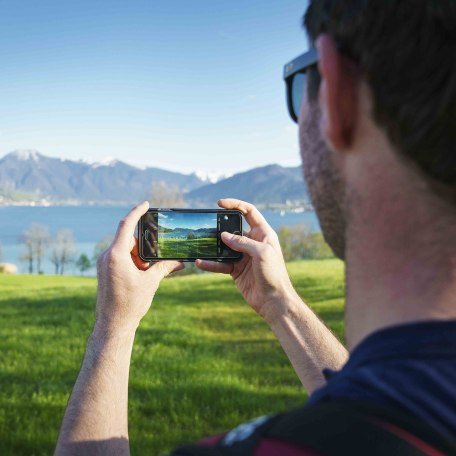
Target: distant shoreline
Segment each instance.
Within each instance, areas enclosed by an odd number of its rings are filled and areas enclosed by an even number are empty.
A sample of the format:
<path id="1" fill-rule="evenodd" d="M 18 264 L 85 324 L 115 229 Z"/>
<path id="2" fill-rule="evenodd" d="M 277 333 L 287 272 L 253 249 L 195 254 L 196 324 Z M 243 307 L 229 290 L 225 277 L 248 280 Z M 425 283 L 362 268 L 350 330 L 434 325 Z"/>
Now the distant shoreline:
<path id="1" fill-rule="evenodd" d="M 103 207 L 128 207 L 133 205 L 136 203 L 120 202 L 115 201 L 111 202 L 101 201 L 102 202 L 94 201 L 83 202 L 77 201 L 64 201 L 58 202 L 43 200 L 37 201 L 0 201 L 0 207 L 94 207 L 98 206 Z"/>
<path id="2" fill-rule="evenodd" d="M 0 201 L 0 208 L 3 207 L 130 207 L 136 204 L 138 202 L 113 202 L 111 201 L 107 202 L 99 201 L 77 202 L 73 201 L 53 202 L 45 200 L 39 201 L 22 201 L 8 202 Z M 256 204 L 256 207 L 261 210 L 267 210 L 275 212 L 290 212 L 294 213 L 313 212 L 315 211 L 313 207 L 310 203 L 300 205 L 275 203 L 271 204 L 265 203 L 267 204 Z M 199 209 L 210 208 L 207 206 L 203 207 L 196 207 Z M 195 208 L 195 206 L 189 206 L 191 205 L 183 207 Z"/>
<path id="3" fill-rule="evenodd" d="M 76 245 L 76 259 L 83 253 L 92 259 L 95 245 L 106 237 L 114 234 L 120 219 L 127 213 L 132 205 L 120 206 L 100 206 L 71 206 L 57 205 L 48 207 L 38 206 L 33 207 L 12 205 L 0 207 L 0 239 L 2 262 L 17 264 L 19 272 L 26 272 L 28 264 L 20 259 L 24 253 L 24 244 L 21 238 L 22 233 L 34 223 L 46 227 L 53 239 L 60 230 L 71 229 Z M 289 207 L 284 210 L 274 206 L 274 210 L 262 208 L 261 212 L 273 229 L 278 230 L 283 226 L 291 226 L 301 224 L 308 224 L 314 232 L 321 231 L 314 211 L 303 211 L 302 207 Z M 50 249 L 44 255 L 42 269 L 47 273 L 54 272 L 54 266 L 50 260 Z M 67 273 L 77 272 L 76 266 L 70 265 Z"/>

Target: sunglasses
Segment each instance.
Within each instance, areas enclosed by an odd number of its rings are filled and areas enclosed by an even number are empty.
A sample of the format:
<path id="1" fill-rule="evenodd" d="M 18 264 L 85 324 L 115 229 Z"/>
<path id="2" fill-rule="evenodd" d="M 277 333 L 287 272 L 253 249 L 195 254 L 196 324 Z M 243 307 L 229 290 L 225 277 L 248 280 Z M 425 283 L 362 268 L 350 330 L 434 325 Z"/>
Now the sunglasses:
<path id="1" fill-rule="evenodd" d="M 287 103 L 289 114 L 294 121 L 298 123 L 298 118 L 303 97 L 304 92 L 307 88 L 308 80 L 308 70 L 315 66 L 318 61 L 318 54 L 316 48 L 311 48 L 309 51 L 299 56 L 284 66 L 284 79 L 286 84 L 287 94 Z"/>

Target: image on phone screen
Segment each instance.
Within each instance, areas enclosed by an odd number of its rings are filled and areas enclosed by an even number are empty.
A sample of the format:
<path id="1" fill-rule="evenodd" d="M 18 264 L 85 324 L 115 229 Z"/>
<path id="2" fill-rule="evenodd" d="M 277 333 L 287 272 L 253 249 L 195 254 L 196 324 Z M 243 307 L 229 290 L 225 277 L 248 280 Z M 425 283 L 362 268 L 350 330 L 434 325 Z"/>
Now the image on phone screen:
<path id="1" fill-rule="evenodd" d="M 174 212 L 166 214 L 164 213 L 158 213 L 158 256 L 164 258 L 187 257 L 217 257 L 217 214 L 203 213 L 182 213 Z"/>
<path id="2" fill-rule="evenodd" d="M 236 232 L 240 231 L 241 217 L 236 213 L 227 213 L 203 211 L 184 211 L 172 210 L 166 211 L 158 210 L 149 212 L 142 218 L 142 257 L 149 259 L 186 259 L 207 258 L 214 259 L 218 258 L 237 259 L 239 254 L 227 248 L 220 239 L 220 231 L 227 231 Z"/>

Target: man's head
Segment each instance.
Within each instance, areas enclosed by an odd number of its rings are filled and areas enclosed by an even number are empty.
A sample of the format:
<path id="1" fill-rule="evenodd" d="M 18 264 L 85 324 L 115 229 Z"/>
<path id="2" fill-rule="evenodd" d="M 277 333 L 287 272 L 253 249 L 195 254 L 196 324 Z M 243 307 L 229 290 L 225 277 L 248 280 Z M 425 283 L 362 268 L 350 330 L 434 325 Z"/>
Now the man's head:
<path id="1" fill-rule="evenodd" d="M 350 203 L 360 195 L 360 182 L 353 183 L 353 166 L 348 157 L 367 148 L 373 150 L 382 143 L 393 152 L 394 163 L 390 159 L 382 162 L 372 155 L 366 173 L 369 180 L 369 170 L 380 174 L 382 165 L 402 167 L 424 182 L 433 195 L 450 205 L 454 205 L 456 192 L 456 63 L 456 1 L 450 0 L 312 0 L 304 20 L 311 42 L 315 44 L 319 53 L 318 69 L 309 71 L 309 89 L 299 117 L 302 158 L 306 177 L 327 241 L 339 257 L 343 257 L 345 250 L 345 231 L 351 212 Z"/>

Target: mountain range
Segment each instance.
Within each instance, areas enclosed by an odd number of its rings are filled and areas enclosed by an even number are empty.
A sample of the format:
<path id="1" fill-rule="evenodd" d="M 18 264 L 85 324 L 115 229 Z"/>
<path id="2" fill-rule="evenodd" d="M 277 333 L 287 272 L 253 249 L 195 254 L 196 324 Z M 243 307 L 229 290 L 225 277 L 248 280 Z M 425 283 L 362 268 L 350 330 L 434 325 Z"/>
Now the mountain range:
<path id="1" fill-rule="evenodd" d="M 153 183 L 160 182 L 173 187 L 178 187 L 184 195 L 186 205 L 211 207 L 218 198 L 230 196 L 246 200 L 260 205 L 271 204 L 284 204 L 288 202 L 308 204 L 309 200 L 304 184 L 300 167 L 289 168 L 278 165 L 270 165 L 256 168 L 213 182 L 204 179 L 198 173 L 186 174 L 150 167 L 141 169 L 120 161 L 114 160 L 107 163 L 98 163 L 92 164 L 81 161 L 66 160 L 46 156 L 34 150 L 21 150 L 9 153 L 0 159 L 0 202 L 28 200 L 45 200 L 51 203 L 100 204 L 130 204 L 147 198 L 150 194 Z"/>
<path id="2" fill-rule="evenodd" d="M 159 225 L 159 233 L 170 233 L 178 237 L 186 237 L 189 233 L 193 233 L 197 237 L 215 237 L 217 234 L 217 228 L 202 228 L 194 229 L 177 227 L 172 229 L 166 228 Z"/>

